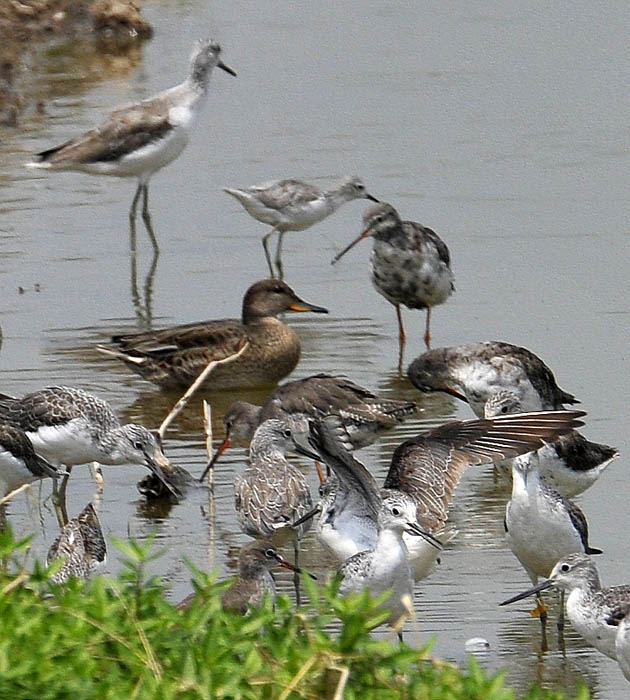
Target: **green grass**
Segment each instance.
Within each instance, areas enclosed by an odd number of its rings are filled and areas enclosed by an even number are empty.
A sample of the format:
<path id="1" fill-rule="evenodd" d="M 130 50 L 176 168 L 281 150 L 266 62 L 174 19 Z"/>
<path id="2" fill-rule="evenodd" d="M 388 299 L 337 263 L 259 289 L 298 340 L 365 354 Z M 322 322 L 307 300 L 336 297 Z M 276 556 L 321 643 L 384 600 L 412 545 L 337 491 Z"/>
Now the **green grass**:
<path id="1" fill-rule="evenodd" d="M 49 582 L 50 572 L 37 563 L 33 572 L 26 572 L 24 562 L 30 539 L 14 541 L 10 532 L 2 532 L 0 540 L 0 700 L 92 700 L 188 700 L 226 698 L 285 700 L 296 698 L 362 700 L 412 699 L 417 700 L 513 700 L 518 696 L 504 686 L 504 673 L 489 677 L 472 657 L 465 671 L 428 656 L 428 649 L 420 650 L 372 638 L 369 629 L 385 617 L 368 595 L 358 595 L 342 601 L 336 594 L 334 583 L 322 588 L 304 579 L 309 602 L 296 613 L 289 598 L 280 596 L 274 608 L 269 600 L 245 618 L 220 610 L 220 595 L 230 583 L 216 581 L 214 577 L 195 572 L 196 601 L 188 611 L 179 611 L 164 599 L 165 583 L 145 573 L 147 563 L 156 555 L 137 543 L 118 543 L 125 557 L 125 570 L 115 581 L 98 576 L 88 583 L 77 581 L 58 587 Z M 561 693 L 531 689 L 526 700 L 567 700 Z M 341 619 L 341 626 L 330 632 L 332 620 Z M 589 695 L 584 688 L 576 698 L 587 700 Z"/>

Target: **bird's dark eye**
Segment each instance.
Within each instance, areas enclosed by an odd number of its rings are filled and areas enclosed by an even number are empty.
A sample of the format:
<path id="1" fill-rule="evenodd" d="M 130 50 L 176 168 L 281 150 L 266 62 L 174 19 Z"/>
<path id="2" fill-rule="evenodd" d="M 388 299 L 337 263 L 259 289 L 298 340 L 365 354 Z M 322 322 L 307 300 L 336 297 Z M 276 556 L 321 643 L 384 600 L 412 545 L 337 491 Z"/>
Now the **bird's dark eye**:
<path id="1" fill-rule="evenodd" d="M 274 549 L 273 549 L 270 548 L 265 551 L 265 556 L 268 558 L 275 558 L 275 556 L 276 554 Z"/>
<path id="2" fill-rule="evenodd" d="M 563 572 L 567 572 L 570 570 L 570 566 L 567 564 L 563 564 L 561 567 L 561 571 Z"/>
<path id="3" fill-rule="evenodd" d="M 290 438 L 292 435 L 292 433 L 290 429 L 286 428 L 287 429 L 284 429 L 282 433 L 284 438 Z"/>
<path id="4" fill-rule="evenodd" d="M 133 443 L 133 447 L 138 450 L 142 450 L 143 448 L 143 443 L 140 441 L 134 441 Z"/>
<path id="5" fill-rule="evenodd" d="M 399 508 L 397 507 L 392 507 L 391 512 L 395 517 L 397 517 L 401 515 L 401 512 Z"/>
<path id="6" fill-rule="evenodd" d="M 506 414 L 507 414 L 508 410 L 508 408 L 507 406 L 503 406 L 501 409 L 501 413 Z"/>

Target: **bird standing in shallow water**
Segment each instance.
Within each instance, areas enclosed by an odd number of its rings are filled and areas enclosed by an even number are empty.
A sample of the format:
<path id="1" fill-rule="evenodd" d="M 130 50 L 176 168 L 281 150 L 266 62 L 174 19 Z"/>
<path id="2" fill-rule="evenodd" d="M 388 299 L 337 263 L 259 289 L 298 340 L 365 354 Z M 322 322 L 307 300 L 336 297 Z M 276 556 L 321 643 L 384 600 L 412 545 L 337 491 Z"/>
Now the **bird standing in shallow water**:
<path id="1" fill-rule="evenodd" d="M 301 231 L 324 219 L 335 211 L 343 204 L 351 200 L 363 198 L 378 202 L 375 198 L 367 192 L 365 186 L 358 177 L 352 176 L 344 179 L 337 187 L 324 191 L 300 180 L 292 179 L 273 181 L 245 188 L 224 188 L 225 192 L 237 199 L 252 217 L 274 227 L 263 238 L 263 246 L 271 277 L 275 274 L 268 248 L 268 241 L 273 232 L 279 232 L 275 258 L 277 274 L 282 278 L 281 250 L 284 233 L 288 231 Z"/>
<path id="2" fill-rule="evenodd" d="M 130 212 L 130 219 L 133 224 L 139 199 L 143 195 L 142 215 L 156 251 L 158 247 L 151 225 L 148 207 L 148 182 L 153 174 L 179 156 L 187 144 L 192 127 L 207 96 L 210 74 L 215 66 L 233 75 L 237 74 L 220 60 L 221 46 L 206 39 L 196 43 L 191 59 L 190 74 L 184 82 L 143 101 L 116 110 L 99 126 L 65 143 L 37 154 L 37 160 L 27 164 L 27 167 L 79 171 L 88 173 L 138 178 L 138 184 Z"/>
<path id="3" fill-rule="evenodd" d="M 408 377 L 415 387 L 424 392 L 442 391 L 468 403 L 475 414 L 482 419 L 484 415 L 486 401 L 499 390 L 508 390 L 516 395 L 523 411 L 559 410 L 567 404 L 581 403 L 574 396 L 559 387 L 551 370 L 540 358 L 526 348 L 499 341 L 489 341 L 455 346 L 436 348 L 419 355 L 408 367 Z"/>
<path id="4" fill-rule="evenodd" d="M 622 605 L 630 603 L 630 585 L 620 585 L 606 588 L 602 588 L 598 572 L 594 562 L 587 554 L 574 553 L 568 555 L 556 563 L 548 579 L 529 589 L 501 603 L 501 607 L 538 593 L 552 586 L 556 586 L 568 592 L 566 600 L 566 613 L 573 627 L 588 643 L 611 658 L 616 659 L 615 645 L 617 629 L 610 621 L 611 615 Z"/>
<path id="5" fill-rule="evenodd" d="M 171 472 L 172 466 L 164 454 L 159 436 L 142 426 L 135 424 L 121 425 L 108 403 L 82 390 L 69 387 L 51 386 L 18 398 L 0 395 L 0 418 L 21 428 L 31 441 L 36 452 L 56 466 L 62 464 L 70 470 L 72 466 L 96 461 L 104 465 L 144 464 L 159 478 L 165 481 L 165 485 L 175 496 L 179 496 L 178 491 L 164 480 L 163 471 Z"/>
<path id="6" fill-rule="evenodd" d="M 269 419 L 256 429 L 250 445 L 249 466 L 234 482 L 237 519 L 243 531 L 253 537 L 271 537 L 277 530 L 289 527 L 311 509 L 312 503 L 310 490 L 301 472 L 287 461 L 285 455 L 287 450 L 293 447 L 295 424 L 289 420 Z M 301 539 L 311 526 L 311 521 L 296 528 L 297 539 Z"/>
<path id="7" fill-rule="evenodd" d="M 284 311 L 328 313 L 327 309 L 305 302 L 282 280 L 268 279 L 251 284 L 243 299 L 241 319 L 209 320 L 152 331 L 114 336 L 110 345 L 98 345 L 96 350 L 121 360 L 131 369 L 146 379 L 165 388 L 189 387 L 211 361 L 223 360 L 237 353 L 247 341 L 248 347 L 236 360 L 214 369 L 204 384 L 205 388 L 218 389 L 272 385 L 290 373 L 299 361 L 301 350 L 299 337 L 292 329 L 277 318 Z"/>
<path id="8" fill-rule="evenodd" d="M 274 599 L 276 591 L 275 582 L 271 571 L 278 566 L 298 573 L 302 571 L 285 560 L 278 554 L 273 543 L 267 539 L 257 539 L 245 544 L 240 551 L 238 561 L 239 575 L 231 586 L 221 597 L 221 604 L 223 609 L 232 611 L 245 615 L 251 607 L 259 606 L 266 592 Z M 192 604 L 197 594 L 193 593 L 188 596 L 176 606 L 180 609 L 188 609 Z"/>
<path id="9" fill-rule="evenodd" d="M 261 407 L 244 401 L 237 401 L 229 408 L 224 417 L 226 436 L 201 477 L 201 482 L 209 469 L 213 467 L 219 456 L 228 448 L 232 441 L 249 442 L 257 426 L 269 418 L 285 418 L 298 415 L 314 418 L 320 418 L 334 413 L 341 418 L 353 448 L 357 449 L 369 445 L 382 433 L 401 423 L 406 417 L 416 412 L 416 403 L 381 397 L 343 377 L 319 374 L 302 379 L 287 382 L 273 391 Z"/>
<path id="10" fill-rule="evenodd" d="M 47 555 L 47 565 L 60 558 L 64 560 L 63 565 L 51 578 L 53 583 L 63 583 L 72 577 L 79 578 L 87 578 L 97 566 L 104 563 L 106 559 L 106 544 L 101 525 L 93 505 L 89 503 L 77 517 L 69 520 L 51 546 Z"/>
<path id="11" fill-rule="evenodd" d="M 293 539 L 296 568 L 299 560 L 299 542 L 312 525 L 311 519 L 299 525 L 293 525 L 312 509 L 312 499 L 309 487 L 302 473 L 287 461 L 285 454 L 288 449 L 294 447 L 296 433 L 299 429 L 298 421 L 289 420 L 268 419 L 256 429 L 250 445 L 249 467 L 234 480 L 236 517 L 244 533 L 253 537 L 271 537 L 277 532 L 290 530 Z M 297 600 L 299 605 L 299 579 L 296 575 L 294 580 Z"/>
<path id="12" fill-rule="evenodd" d="M 589 554 L 602 554 L 601 550 L 593 548 L 588 543 L 588 526 L 586 518 L 578 506 L 545 484 L 540 477 L 536 452 L 514 458 L 512 469 L 512 496 L 506 507 L 504 524 L 509 547 L 526 571 L 533 584 L 537 584 L 539 577 L 547 577 L 557 562 L 566 555 L 577 552 Z M 537 594 L 538 605 L 532 614 L 540 617 L 543 635 L 543 647 L 547 647 L 545 629 L 547 611 L 539 594 Z M 562 631 L 564 623 L 562 609 L 557 628 Z M 561 594 L 561 606 L 564 602 L 564 590 Z"/>
<path id="13" fill-rule="evenodd" d="M 438 547 L 424 539 L 404 537 L 410 553 L 410 563 L 416 581 L 427 576 L 437 558 L 440 544 L 444 544 L 452 535 L 447 528 L 448 509 L 455 489 L 464 471 L 468 466 L 516 455 L 539 446 L 543 440 L 550 439 L 582 424 L 577 418 L 585 414 L 581 412 L 550 412 L 515 416 L 501 416 L 494 419 L 450 422 L 402 443 L 394 452 L 383 490 L 379 489 L 373 476 L 351 453 L 343 424 L 336 416 L 329 416 L 320 421 L 310 421 L 308 442 L 335 475 L 334 487 L 325 491 L 317 533 L 322 540 L 342 560 L 356 553 L 373 547 L 378 533 L 377 516 L 384 493 L 400 492 L 412 498 L 416 506 L 418 523 L 438 541 Z"/>
<path id="14" fill-rule="evenodd" d="M 414 583 L 409 562 L 409 553 L 402 537 L 404 531 L 412 536 L 426 538 L 427 534 L 417 522 L 416 507 L 412 499 L 401 492 L 390 492 L 384 494 L 377 513 L 377 533 L 376 540 L 372 548 L 357 553 L 345 561 L 340 570 L 342 578 L 340 589 L 341 595 L 368 590 L 373 598 L 391 589 L 392 595 L 382 606 L 390 610 L 388 622 L 398 633 L 402 641 L 401 627 L 404 621 L 411 613 Z M 431 537 L 438 552 L 441 546 Z"/>
<path id="15" fill-rule="evenodd" d="M 386 203 L 379 203 L 366 211 L 363 217 L 363 233 L 351 243 L 332 260 L 333 264 L 363 238 L 372 237 L 374 241 L 371 257 L 371 279 L 376 290 L 396 307 L 399 330 L 399 365 L 401 369 L 406 338 L 400 308 L 401 304 L 410 309 L 426 309 L 425 344 L 430 348 L 430 316 L 432 307 L 444 303 L 454 290 L 454 277 L 450 267 L 450 254 L 447 246 L 434 231 L 416 222 L 402 220 L 394 207 Z"/>

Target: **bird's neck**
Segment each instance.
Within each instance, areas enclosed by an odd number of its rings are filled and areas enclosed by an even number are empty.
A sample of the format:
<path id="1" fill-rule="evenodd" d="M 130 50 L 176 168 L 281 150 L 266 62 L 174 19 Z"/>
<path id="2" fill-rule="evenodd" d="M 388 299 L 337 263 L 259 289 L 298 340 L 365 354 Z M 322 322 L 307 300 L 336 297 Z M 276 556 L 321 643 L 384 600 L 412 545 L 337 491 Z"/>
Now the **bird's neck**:
<path id="1" fill-rule="evenodd" d="M 512 472 L 513 484 L 512 498 L 518 498 L 519 496 L 527 494 L 530 498 L 534 497 L 541 488 L 540 476 L 537 469 L 531 468 L 525 471 L 513 468 Z"/>
<path id="2" fill-rule="evenodd" d="M 104 464 L 122 464 L 129 460 L 121 449 L 127 440 L 124 430 L 124 426 L 119 426 L 106 431 L 101 431 L 96 435 L 96 439 L 98 447 L 103 453 L 102 460 Z"/>
<path id="3" fill-rule="evenodd" d="M 189 76 L 186 81 L 190 89 L 194 90 L 200 93 L 200 95 L 206 93 L 208 89 L 211 72 L 208 66 L 197 66 L 193 65 Z"/>
<path id="4" fill-rule="evenodd" d="M 399 559 L 407 556 L 407 550 L 403 540 L 401 531 L 388 528 L 384 528 L 379 531 L 374 550 L 374 555 L 380 560 L 389 560 L 393 558 Z"/>
<path id="5" fill-rule="evenodd" d="M 257 439 L 255 435 L 250 444 L 250 461 L 261 458 L 273 459 L 275 461 L 285 461 L 285 452 L 275 443 L 264 440 Z"/>
<path id="6" fill-rule="evenodd" d="M 324 192 L 323 196 L 326 201 L 327 205 L 331 212 L 335 211 L 342 205 L 351 199 L 343 190 L 336 189 L 332 189 Z"/>

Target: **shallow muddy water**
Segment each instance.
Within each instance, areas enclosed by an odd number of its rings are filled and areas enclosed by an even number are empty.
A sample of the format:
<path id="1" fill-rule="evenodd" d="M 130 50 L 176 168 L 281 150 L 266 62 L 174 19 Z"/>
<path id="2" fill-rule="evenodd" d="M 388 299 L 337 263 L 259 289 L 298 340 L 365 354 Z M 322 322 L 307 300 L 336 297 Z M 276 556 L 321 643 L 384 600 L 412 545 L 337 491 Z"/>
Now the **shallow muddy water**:
<path id="1" fill-rule="evenodd" d="M 592 544 L 606 551 L 597 561 L 605 585 L 630 582 L 628 527 L 628 285 L 629 157 L 627 52 L 630 36 L 626 3 L 560 3 L 547 8 L 531 2 L 425 3 L 284 3 L 145 0 L 145 14 L 157 30 L 152 41 L 130 56 L 104 57 L 82 45 L 41 47 L 25 89 L 44 101 L 44 114 L 28 109 L 17 128 L 0 127 L 0 326 L 0 391 L 19 395 L 51 383 L 83 387 L 110 401 L 122 418 L 157 427 L 176 399 L 93 350 L 115 332 L 239 314 L 243 290 L 268 274 L 260 241 L 267 228 L 247 216 L 220 188 L 294 176 L 325 186 L 347 173 L 360 175 L 373 195 L 396 206 L 402 216 L 435 228 L 451 248 L 457 293 L 432 315 L 433 346 L 497 339 L 527 346 L 552 366 L 562 387 L 578 396 L 589 414 L 584 432 L 590 439 L 617 445 L 622 455 L 579 501 L 589 519 Z M 416 590 L 417 619 L 408 624 L 407 641 L 420 645 L 435 636 L 435 653 L 465 664 L 464 642 L 473 635 L 486 637 L 491 649 L 480 657 L 489 668 L 509 667 L 509 685 L 522 690 L 533 681 L 571 690 L 584 681 L 598 700 L 626 697 L 628 685 L 615 663 L 590 648 L 569 629 L 565 656 L 555 649 L 540 655 L 539 623 L 528 616 L 529 603 L 499 609 L 498 602 L 530 585 L 526 575 L 505 544 L 502 522 L 508 491 L 486 470 L 468 472 L 451 506 L 458 532 L 436 572 Z M 319 225 L 284 237 L 285 280 L 305 299 L 330 308 L 330 314 L 287 318 L 303 339 L 303 357 L 291 378 L 322 372 L 340 373 L 384 395 L 416 399 L 425 411 L 359 455 L 382 479 L 395 446 L 425 425 L 473 414 L 447 397 L 420 395 L 397 371 L 397 329 L 394 309 L 372 289 L 368 274 L 369 242 L 359 245 L 333 268 L 329 260 L 360 231 L 364 202 L 351 202 Z M 209 100 L 184 154 L 150 182 L 151 211 L 162 254 L 156 262 L 140 223 L 136 270 L 132 266 L 127 214 L 136 183 L 71 173 L 38 174 L 21 167 L 30 155 L 94 125 L 113 107 L 154 93 L 183 79 L 192 40 L 202 35 L 215 36 L 239 78 L 213 74 Z M 217 472 L 214 501 L 203 487 L 170 509 L 149 508 L 134 487 L 144 470 L 129 466 L 108 469 L 99 513 L 108 536 L 145 538 L 155 532 L 164 555 L 155 566 L 170 582 L 174 600 L 191 590 L 186 561 L 232 573 L 238 548 L 245 540 L 233 518 L 233 476 L 246 464 L 243 448 L 227 453 Z M 206 462 L 200 400 L 195 400 L 167 434 L 165 448 L 171 460 L 199 475 Z M 41 555 L 57 533 L 45 482 L 38 502 L 21 496 L 10 505 L 9 516 L 19 532 L 33 532 Z M 93 495 L 94 483 L 87 468 L 74 470 L 67 505 L 74 516 Z M 311 534 L 303 542 L 305 567 L 323 575 L 334 562 Z M 423 349 L 424 315 L 407 311 L 407 364 Z M 224 392 L 210 396 L 216 436 L 221 437 L 221 416 L 234 398 L 262 399 L 261 393 Z M 120 568 L 116 550 L 111 546 L 106 572 Z"/>

